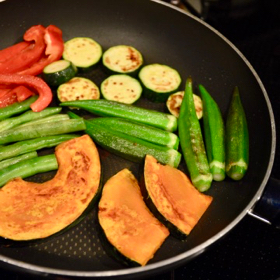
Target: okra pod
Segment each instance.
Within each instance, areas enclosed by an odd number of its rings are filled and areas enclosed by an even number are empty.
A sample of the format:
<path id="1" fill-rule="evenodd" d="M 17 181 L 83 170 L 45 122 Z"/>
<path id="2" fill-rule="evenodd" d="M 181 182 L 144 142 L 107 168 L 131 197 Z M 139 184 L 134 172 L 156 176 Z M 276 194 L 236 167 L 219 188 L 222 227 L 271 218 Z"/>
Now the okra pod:
<path id="1" fill-rule="evenodd" d="M 34 112 L 31 110 L 29 110 L 18 116 L 6 119 L 1 121 L 0 124 L 0 132 L 5 130 L 10 129 L 24 123 L 27 123 L 34 120 L 34 121 L 51 115 L 57 114 L 63 109 L 60 107 L 50 107 L 38 112 Z"/>
<path id="2" fill-rule="evenodd" d="M 199 191 L 203 192 L 209 189 L 211 185 L 213 177 L 210 171 L 201 130 L 200 124 L 196 114 L 193 97 L 192 82 L 191 76 L 187 78 L 184 97 L 181 106 L 179 116 L 178 124 L 178 128 L 180 143 L 182 151 L 190 176 L 191 180 L 193 184 Z"/>
<path id="3" fill-rule="evenodd" d="M 38 156 L 37 152 L 35 151 L 31 151 L 33 152 L 30 152 L 14 157 L 1 161 L 0 162 L 0 169 L 4 168 L 8 166 L 24 160 L 33 158 Z"/>
<path id="4" fill-rule="evenodd" d="M 144 124 L 153 126 L 165 130 L 173 132 L 177 129 L 177 118 L 173 115 L 160 112 L 139 107 L 133 105 L 125 104 L 118 102 L 101 99 L 99 100 L 83 100 L 71 101 L 60 103 L 61 106 L 66 106 L 74 108 L 78 108 L 83 109 L 89 112 L 99 116 L 116 117 L 122 118 Z"/>
<path id="5" fill-rule="evenodd" d="M 246 117 L 243 106 L 241 101 L 238 87 L 235 87 L 233 93 L 227 117 L 226 124 L 226 174 L 234 180 L 238 180 L 242 179 L 246 172 L 248 168 L 249 160 L 249 135 Z"/>
<path id="6" fill-rule="evenodd" d="M 1 108 L 0 109 L 0 120 L 3 120 L 8 118 L 12 116 L 26 111 L 29 109 L 30 109 L 30 105 L 36 101 L 38 97 L 39 96 L 33 96 L 21 102 L 17 102 L 5 107 Z"/>
<path id="7" fill-rule="evenodd" d="M 181 154 L 177 150 L 162 146 L 125 134 L 118 131 L 114 131 L 110 129 L 90 121 L 85 120 L 86 126 L 87 127 L 85 132 L 98 144 L 106 150 L 116 155 L 134 162 L 142 162 L 147 154 L 151 155 L 163 164 L 167 164 L 174 167 L 178 167 L 181 159 Z M 72 112 L 71 112 L 69 114 L 71 118 L 80 118 Z"/>
<path id="8" fill-rule="evenodd" d="M 117 131 L 151 142 L 155 144 L 164 146 L 175 149 L 177 150 L 179 145 L 179 139 L 177 135 L 171 132 L 150 126 L 134 122 L 119 118 L 111 117 L 102 117 L 98 118 L 94 118 L 88 121 L 101 125 L 108 128 L 112 130 Z"/>
<path id="9" fill-rule="evenodd" d="M 211 172 L 215 181 L 221 181 L 225 179 L 225 130 L 223 118 L 220 109 L 215 101 L 205 88 L 201 85 L 199 85 L 199 89 L 202 97 L 203 105 L 203 115 L 204 137 L 205 141 L 206 151 Z"/>
<path id="10" fill-rule="evenodd" d="M 36 174 L 50 171 L 58 169 L 58 165 L 55 154 L 51 154 L 49 155 L 41 156 L 30 159 L 27 159 L 23 161 L 14 164 L 0 170 L 0 188 L 10 180 L 19 177 L 24 178 L 35 175 Z"/>
<path id="11" fill-rule="evenodd" d="M 48 136 L 27 140 L 18 142 L 5 146 L 1 147 L 0 152 L 0 161 L 27 153 L 45 148 L 50 148 L 56 146 L 61 143 L 68 140 L 78 137 L 78 135 L 72 134 L 62 134 L 60 135 Z"/>
<path id="12" fill-rule="evenodd" d="M 13 142 L 21 141 L 29 139 L 37 138 L 45 136 L 49 136 L 80 131 L 85 130 L 86 127 L 83 119 L 71 119 L 62 121 L 57 121 L 50 123 L 43 123 L 39 125 L 26 126 L 7 130 L 0 132 L 0 144 L 5 144 Z"/>

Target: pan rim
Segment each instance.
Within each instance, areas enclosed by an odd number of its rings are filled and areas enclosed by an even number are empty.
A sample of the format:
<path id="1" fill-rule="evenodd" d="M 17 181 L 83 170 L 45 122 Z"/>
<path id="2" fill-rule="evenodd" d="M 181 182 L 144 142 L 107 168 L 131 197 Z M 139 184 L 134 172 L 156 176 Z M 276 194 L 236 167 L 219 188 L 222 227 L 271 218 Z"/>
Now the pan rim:
<path id="1" fill-rule="evenodd" d="M 152 2 L 163 5 L 182 13 L 203 25 L 225 41 L 239 56 L 245 63 L 255 78 L 260 87 L 266 102 L 269 114 L 271 126 L 271 140 L 272 138 L 270 157 L 266 172 L 261 184 L 260 184 L 259 189 L 243 211 L 225 228 L 211 238 L 190 250 L 187 251 L 176 256 L 153 264 L 149 264 L 143 267 L 119 269 L 118 270 L 96 271 L 73 271 L 61 269 L 57 269 L 30 264 L 22 261 L 17 261 L 11 258 L 0 255 L 0 260 L 8 265 L 14 266 L 26 270 L 31 273 L 40 273 L 44 274 L 65 276 L 84 277 L 103 277 L 130 276 L 138 274 L 143 274 L 157 270 L 162 267 L 166 269 L 172 266 L 177 266 L 197 256 L 206 250 L 212 244 L 224 236 L 240 222 L 253 208 L 256 203 L 261 197 L 270 176 L 274 161 L 276 149 L 276 129 L 275 120 L 270 100 L 266 90 L 259 76 L 251 64 L 241 52 L 231 41 L 210 25 L 192 14 L 170 4 L 159 0 L 149 0 Z"/>

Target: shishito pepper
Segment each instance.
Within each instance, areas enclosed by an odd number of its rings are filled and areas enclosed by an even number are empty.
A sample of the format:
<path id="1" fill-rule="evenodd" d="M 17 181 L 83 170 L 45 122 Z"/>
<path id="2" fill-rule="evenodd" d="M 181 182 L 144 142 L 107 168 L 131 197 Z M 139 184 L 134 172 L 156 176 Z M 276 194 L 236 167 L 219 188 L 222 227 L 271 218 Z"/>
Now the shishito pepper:
<path id="1" fill-rule="evenodd" d="M 249 158 L 249 135 L 246 117 L 242 103 L 240 98 L 239 91 L 238 87 L 235 87 L 233 93 L 226 122 L 226 174 L 234 180 L 238 180 L 242 179 L 246 172 L 248 168 Z"/>
<path id="2" fill-rule="evenodd" d="M 192 88 L 192 80 L 190 76 L 186 82 L 185 94 L 181 105 L 178 122 L 178 127 L 180 143 L 185 161 L 189 172 L 191 180 L 193 184 L 199 191 L 203 192 L 209 189 L 213 178 L 209 167 L 202 135 L 201 129 L 198 118 L 197 118 L 194 104 Z"/>
<path id="3" fill-rule="evenodd" d="M 203 103 L 203 115 L 204 133 L 205 143 L 210 170 L 212 174 L 215 181 L 221 181 L 225 179 L 225 131 L 223 118 L 220 110 L 217 103 L 215 101 L 205 88 L 200 84 L 199 87 Z"/>

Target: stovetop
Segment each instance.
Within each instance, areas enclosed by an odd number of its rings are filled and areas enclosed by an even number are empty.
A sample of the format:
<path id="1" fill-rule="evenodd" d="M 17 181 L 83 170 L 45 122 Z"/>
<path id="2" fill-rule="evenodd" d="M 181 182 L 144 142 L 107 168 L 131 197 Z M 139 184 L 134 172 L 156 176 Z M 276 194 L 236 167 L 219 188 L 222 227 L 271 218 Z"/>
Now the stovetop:
<path id="1" fill-rule="evenodd" d="M 203 253 L 183 266 L 177 268 L 169 272 L 146 279 L 147 280 L 248 280 L 280 280 L 280 230 L 272 225 L 268 225 L 248 215 L 232 230 L 225 236 L 209 248 Z M 215 20 L 215 17 L 205 20 L 228 38 L 245 56 L 259 75 L 268 93 L 274 112 L 276 123 L 276 127 L 279 127 L 280 115 L 280 100 L 279 102 L 280 90 L 280 22 L 278 15 L 280 9 L 279 1 L 263 1 L 262 8 L 251 14 L 246 16 Z M 25 280 L 30 279 L 30 275 L 21 274 L 10 271 L 0 269 L 0 280 Z M 272 177 L 280 180 L 279 167 L 280 166 L 279 147 L 276 152 L 275 161 L 272 173 Z M 279 129 L 277 135 L 279 140 Z"/>

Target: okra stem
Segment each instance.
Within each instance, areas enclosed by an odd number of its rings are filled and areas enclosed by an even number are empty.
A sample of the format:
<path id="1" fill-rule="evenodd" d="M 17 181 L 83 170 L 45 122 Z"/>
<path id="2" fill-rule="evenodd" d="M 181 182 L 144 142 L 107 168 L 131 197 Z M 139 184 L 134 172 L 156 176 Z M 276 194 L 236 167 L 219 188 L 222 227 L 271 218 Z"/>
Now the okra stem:
<path id="1" fill-rule="evenodd" d="M 205 88 L 201 85 L 199 85 L 199 90 L 200 90 L 203 102 L 203 115 L 204 133 L 205 143 L 210 170 L 212 174 L 215 181 L 221 181 L 225 179 L 225 131 L 223 118 L 220 109 L 215 101 Z"/>
<path id="2" fill-rule="evenodd" d="M 199 191 L 203 192 L 209 189 L 211 185 L 212 181 L 212 174 L 211 174 L 207 158 L 199 121 L 196 114 L 193 97 L 192 82 L 191 76 L 186 80 L 185 94 L 181 106 L 179 116 L 178 125 L 180 143 L 185 161 L 189 172 L 191 180 L 193 184 Z"/>
<path id="3" fill-rule="evenodd" d="M 0 152 L 0 161 L 30 152 L 38 150 L 45 148 L 50 148 L 55 146 L 63 142 L 77 137 L 79 135 L 71 134 L 60 134 L 62 135 L 48 136 L 42 137 L 23 141 L 17 142 L 16 143 L 1 147 Z"/>
<path id="4" fill-rule="evenodd" d="M 62 121 L 57 121 L 50 123 L 43 123 L 39 125 L 32 125 L 11 129 L 0 132 L 0 144 L 4 144 L 14 142 L 21 141 L 29 139 L 42 137 L 45 136 L 55 135 L 80 131 L 85 130 L 86 127 L 83 119 L 71 119 Z"/>
<path id="5" fill-rule="evenodd" d="M 9 166 L 0 170 L 0 188 L 10 180 L 18 177 L 25 178 L 36 174 L 50 171 L 58 169 L 58 165 L 55 154 L 49 154 L 51 155 L 47 155 L 33 158 L 24 160 Z"/>
<path id="6" fill-rule="evenodd" d="M 18 116 L 6 119 L 1 121 L 0 124 L 0 132 L 17 126 L 24 123 L 28 123 L 28 122 L 46 117 L 52 115 L 57 114 L 63 109 L 60 107 L 50 107 L 38 112 L 34 112 L 31 110 L 28 111 Z"/>

